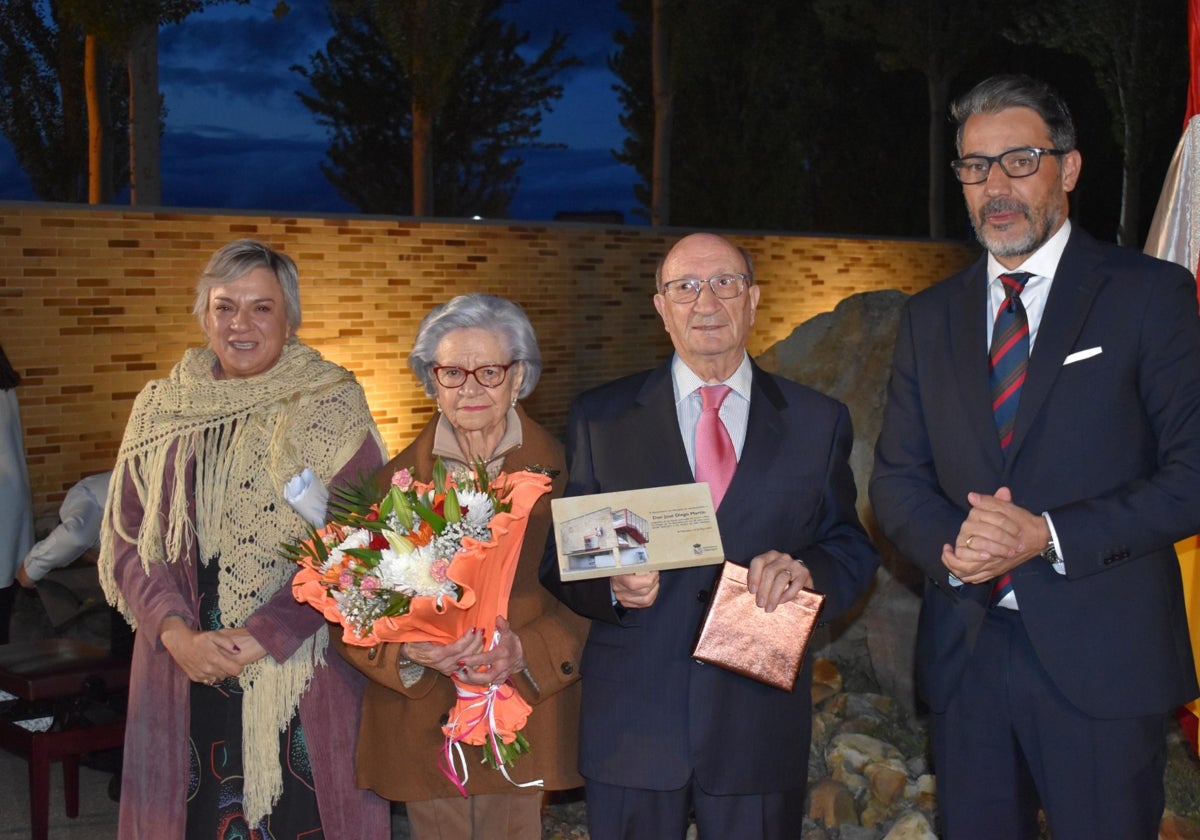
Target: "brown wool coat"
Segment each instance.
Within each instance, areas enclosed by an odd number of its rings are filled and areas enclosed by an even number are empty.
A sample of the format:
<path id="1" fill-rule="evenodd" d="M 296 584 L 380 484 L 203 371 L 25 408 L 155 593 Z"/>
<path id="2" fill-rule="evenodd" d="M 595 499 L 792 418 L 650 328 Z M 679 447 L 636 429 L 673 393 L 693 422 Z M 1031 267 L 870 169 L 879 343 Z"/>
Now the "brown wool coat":
<path id="1" fill-rule="evenodd" d="M 533 751 L 518 760 L 509 773 L 515 782 L 544 779 L 544 790 L 570 789 L 583 784 L 577 770 L 578 721 L 580 697 L 579 660 L 589 624 L 551 596 L 539 583 L 538 570 L 551 523 L 549 498 L 561 496 L 567 479 L 562 445 L 518 407 L 524 443 L 505 457 L 504 472 L 535 465 L 559 470 L 550 494 L 539 500 L 531 513 L 510 599 L 508 621 L 520 637 L 531 681 L 522 677 L 513 680 L 533 709 L 524 731 Z M 369 678 L 364 698 L 357 752 L 357 784 L 393 801 L 419 801 L 460 795 L 438 766 L 443 740 L 440 724 L 455 700 L 452 680 L 428 668 L 420 681 L 405 689 L 396 670 L 400 644 L 384 644 L 370 649 L 343 644 L 340 633 L 331 633 L 331 643 L 351 664 Z M 413 466 L 417 478 L 428 481 L 433 465 L 432 448 L 437 421 L 436 416 L 409 446 L 388 463 L 385 473 Z M 479 747 L 464 746 L 470 774 L 467 790 L 472 794 L 534 793 L 543 789 L 513 787 L 499 773 L 479 764 Z"/>

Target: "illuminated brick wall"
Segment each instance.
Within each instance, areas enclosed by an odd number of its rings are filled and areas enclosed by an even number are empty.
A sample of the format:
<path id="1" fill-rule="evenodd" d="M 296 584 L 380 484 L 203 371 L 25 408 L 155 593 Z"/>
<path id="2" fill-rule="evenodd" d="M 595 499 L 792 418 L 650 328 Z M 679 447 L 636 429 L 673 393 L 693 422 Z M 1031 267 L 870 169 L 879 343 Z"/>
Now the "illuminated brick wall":
<path id="1" fill-rule="evenodd" d="M 152 212 L 0 202 L 0 342 L 24 380 L 18 389 L 36 514 L 52 513 L 68 487 L 82 476 L 111 466 L 134 396 L 148 379 L 165 376 L 186 348 L 204 343 L 192 310 L 195 278 L 215 249 L 238 237 L 255 237 L 291 255 L 299 265 L 304 318 L 299 336 L 326 356 L 358 373 L 389 449 L 396 452 L 428 420 L 434 408 L 405 364 L 420 319 L 436 303 L 472 290 L 505 295 L 525 306 L 538 335 L 546 367 L 540 384 L 525 404 L 532 415 L 560 434 L 570 398 L 586 387 L 653 365 L 671 349 L 651 300 L 656 261 L 683 231 L 619 226 L 466 222 L 418 222 L 385 218 L 272 216 Z M 763 296 L 749 349 L 756 354 L 789 334 L 796 326 L 857 292 L 894 288 L 912 293 L 969 262 L 975 251 L 961 244 L 783 235 L 729 235 L 752 254 Z"/>

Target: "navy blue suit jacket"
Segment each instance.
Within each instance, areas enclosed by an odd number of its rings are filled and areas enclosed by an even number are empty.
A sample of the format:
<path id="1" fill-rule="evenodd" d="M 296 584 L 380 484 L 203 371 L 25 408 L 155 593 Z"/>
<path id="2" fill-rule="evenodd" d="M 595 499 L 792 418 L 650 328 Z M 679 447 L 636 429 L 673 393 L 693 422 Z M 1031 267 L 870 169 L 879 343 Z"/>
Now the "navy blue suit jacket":
<path id="1" fill-rule="evenodd" d="M 909 300 L 900 324 L 886 409 L 871 486 L 872 508 L 886 536 L 928 576 L 918 641 L 919 682 L 934 711 L 942 711 L 955 692 L 985 610 L 990 585 L 953 587 L 940 558 L 943 543 L 953 544 L 968 510 L 967 493 L 1011 487 L 1015 503 L 1035 513 L 1050 512 L 1066 564 L 1065 577 L 1037 556 L 1012 573 L 1022 620 L 1042 665 L 1065 696 L 1084 713 L 1097 718 L 1131 717 L 1167 711 L 1198 695 L 1174 542 L 1200 530 L 1200 324 L 1194 279 L 1181 267 L 1097 241 L 1075 228 L 1062 255 L 1033 349 L 1007 458 L 1000 449 L 991 412 L 987 365 L 986 258 Z"/>
<path id="2" fill-rule="evenodd" d="M 543 583 L 577 612 L 594 620 L 581 662 L 583 690 L 580 761 L 583 776 L 610 784 L 654 790 L 678 790 L 695 775 L 702 788 L 712 794 L 764 793 L 805 786 L 811 719 L 811 667 L 806 661 L 792 694 L 693 660 L 690 655 L 718 566 L 662 572 L 657 601 L 647 609 L 626 610 L 612 605 L 608 579 L 560 584 L 552 539 L 541 569 Z M 835 618 L 869 587 L 878 559 L 855 514 L 856 489 L 848 462 L 852 441 L 850 417 L 843 404 L 755 367 L 746 440 L 738 467 L 717 514 L 727 558 L 743 564 L 771 548 L 792 554 L 810 565 L 816 588 L 829 595 L 822 619 Z M 669 364 L 582 394 L 571 406 L 567 438 L 568 496 L 693 482 L 678 423 Z"/>

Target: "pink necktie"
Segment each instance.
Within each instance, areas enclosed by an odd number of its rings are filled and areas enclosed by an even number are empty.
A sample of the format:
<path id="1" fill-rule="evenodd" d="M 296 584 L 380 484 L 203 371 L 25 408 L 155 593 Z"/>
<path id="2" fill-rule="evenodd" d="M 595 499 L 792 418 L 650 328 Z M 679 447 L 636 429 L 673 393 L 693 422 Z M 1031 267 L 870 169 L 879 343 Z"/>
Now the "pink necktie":
<path id="1" fill-rule="evenodd" d="M 719 506 L 735 471 L 737 463 L 735 450 L 729 433 L 719 415 L 720 406 L 731 391 L 730 387 L 725 385 L 701 386 L 702 410 L 696 429 L 695 444 L 696 482 L 708 482 L 715 509 Z"/>

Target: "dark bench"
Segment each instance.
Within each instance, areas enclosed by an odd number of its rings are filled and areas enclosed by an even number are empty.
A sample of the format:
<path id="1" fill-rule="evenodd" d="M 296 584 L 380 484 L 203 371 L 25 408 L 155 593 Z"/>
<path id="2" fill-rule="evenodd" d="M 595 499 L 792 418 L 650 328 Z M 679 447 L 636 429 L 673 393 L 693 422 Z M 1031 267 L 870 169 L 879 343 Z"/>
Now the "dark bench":
<path id="1" fill-rule="evenodd" d="M 123 744 L 125 721 L 118 707 L 105 706 L 106 714 L 93 722 L 83 712 L 88 702 L 104 700 L 129 686 L 129 662 L 110 655 L 104 648 L 70 639 L 58 638 L 0 646 L 0 689 L 18 698 L 0 704 L 0 748 L 22 755 L 28 761 L 32 840 L 47 840 L 49 807 L 49 764 L 62 761 L 66 815 L 75 818 L 79 809 L 79 755 L 114 748 Z M 35 732 L 17 723 L 35 716 L 53 718 L 47 731 Z"/>

